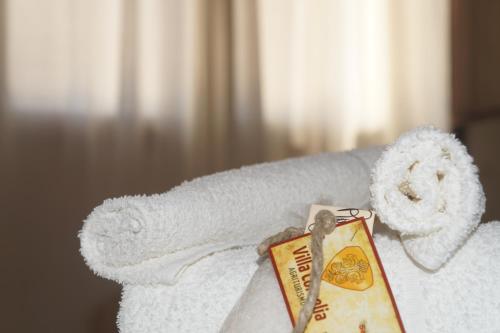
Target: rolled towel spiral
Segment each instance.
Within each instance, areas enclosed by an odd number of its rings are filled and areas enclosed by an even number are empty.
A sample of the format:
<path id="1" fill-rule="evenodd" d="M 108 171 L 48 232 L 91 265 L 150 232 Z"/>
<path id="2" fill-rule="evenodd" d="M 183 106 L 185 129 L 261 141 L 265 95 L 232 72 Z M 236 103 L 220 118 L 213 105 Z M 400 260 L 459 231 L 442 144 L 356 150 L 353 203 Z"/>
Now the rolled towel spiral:
<path id="1" fill-rule="evenodd" d="M 453 255 L 479 223 L 485 208 L 485 197 L 478 175 L 478 170 L 463 144 L 451 134 L 445 133 L 432 127 L 421 127 L 404 134 L 393 144 L 388 146 L 376 163 L 372 173 L 372 184 L 370 188 L 373 206 L 382 222 L 399 233 L 406 251 L 417 263 L 430 270 L 437 270 Z"/>
<path id="2" fill-rule="evenodd" d="M 96 274 L 122 283 L 139 284 L 175 284 L 186 269 L 206 256 L 238 247 L 254 246 L 266 236 L 290 226 L 302 223 L 311 203 L 332 203 L 334 199 L 338 205 L 364 206 L 369 202 L 368 186 L 370 177 L 370 167 L 379 156 L 381 149 L 373 148 L 341 153 L 328 153 L 245 167 L 200 178 L 185 183 L 167 192 L 150 196 L 130 196 L 106 200 L 87 217 L 80 233 L 81 252 L 86 262 Z"/>

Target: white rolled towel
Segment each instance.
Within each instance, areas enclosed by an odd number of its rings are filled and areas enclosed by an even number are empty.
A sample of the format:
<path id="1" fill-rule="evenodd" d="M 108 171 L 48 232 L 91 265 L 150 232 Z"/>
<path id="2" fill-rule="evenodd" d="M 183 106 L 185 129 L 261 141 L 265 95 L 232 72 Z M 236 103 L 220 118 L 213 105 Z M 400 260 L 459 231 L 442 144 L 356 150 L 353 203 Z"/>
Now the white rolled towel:
<path id="1" fill-rule="evenodd" d="M 374 239 L 403 320 L 407 332 L 500 332 L 500 292 L 496 286 L 500 270 L 500 221 L 481 225 L 474 234 L 484 210 L 485 199 L 477 174 L 477 170 L 463 145 L 451 135 L 428 127 L 415 129 L 403 135 L 383 152 L 373 171 L 371 190 L 373 206 L 382 221 L 392 229 L 382 225 L 375 229 Z M 266 261 L 257 271 L 245 292 L 225 322 L 222 332 L 288 332 L 292 327 L 271 265 Z"/>
<path id="2" fill-rule="evenodd" d="M 174 284 L 185 269 L 202 258 L 219 251 L 241 246 L 257 244 L 264 238 L 289 226 L 302 224 L 311 203 L 335 203 L 339 205 L 351 205 L 366 206 L 369 201 L 368 187 L 371 167 L 380 154 L 380 147 L 343 153 L 330 153 L 241 168 L 216 174 L 191 181 L 160 195 L 127 197 L 107 200 L 93 211 L 86 220 L 80 233 L 81 252 L 87 263 L 97 274 L 123 283 L 138 284 Z"/>
<path id="3" fill-rule="evenodd" d="M 423 127 L 405 133 L 393 144 L 387 147 L 375 165 L 373 172 L 371 189 L 372 197 L 372 205 L 381 221 L 400 234 L 403 245 L 412 258 L 426 269 L 435 270 L 442 266 L 453 255 L 479 223 L 485 208 L 485 199 L 482 187 L 479 181 L 476 167 L 466 149 L 453 135 L 445 133 L 431 127 Z"/>

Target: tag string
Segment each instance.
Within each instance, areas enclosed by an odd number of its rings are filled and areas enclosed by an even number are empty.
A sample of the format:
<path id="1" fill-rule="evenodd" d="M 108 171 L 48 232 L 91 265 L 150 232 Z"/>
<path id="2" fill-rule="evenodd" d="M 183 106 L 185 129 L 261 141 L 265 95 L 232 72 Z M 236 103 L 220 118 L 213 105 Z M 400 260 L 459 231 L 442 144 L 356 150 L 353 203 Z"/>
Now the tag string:
<path id="1" fill-rule="evenodd" d="M 319 293 L 321 281 L 321 276 L 323 269 L 323 241 L 326 235 L 332 233 L 335 229 L 337 221 L 335 214 L 328 210 L 320 210 L 315 216 L 315 222 L 311 234 L 311 242 L 310 246 L 312 259 L 312 265 L 310 285 L 306 300 L 302 306 L 292 333 L 303 333 L 305 330 L 311 318 Z M 290 227 L 266 239 L 258 246 L 257 250 L 260 256 L 265 256 L 270 246 L 275 243 L 285 241 L 292 238 L 300 236 L 304 233 L 303 229 L 295 227 Z"/>

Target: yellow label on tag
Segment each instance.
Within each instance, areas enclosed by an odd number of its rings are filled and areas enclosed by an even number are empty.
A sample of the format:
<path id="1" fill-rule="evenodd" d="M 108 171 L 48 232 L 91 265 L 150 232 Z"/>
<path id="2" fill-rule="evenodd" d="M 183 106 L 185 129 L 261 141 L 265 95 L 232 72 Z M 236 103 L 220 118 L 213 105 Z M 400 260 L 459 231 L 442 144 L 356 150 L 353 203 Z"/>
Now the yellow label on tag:
<path id="1" fill-rule="evenodd" d="M 348 289 L 362 291 L 367 289 L 373 285 L 373 274 L 367 257 L 361 247 L 357 246 L 347 246 L 334 256 L 334 257 L 327 265 L 322 275 L 322 280 L 337 286 Z"/>
<path id="2" fill-rule="evenodd" d="M 320 291 L 312 317 L 305 332 L 337 333 L 342 332 L 374 332 L 378 333 L 405 332 L 394 299 L 370 234 L 363 217 L 358 219 L 339 223 L 333 233 L 325 237 L 323 244 L 324 264 L 324 269 L 322 273 Z M 310 283 L 310 277 L 312 266 L 312 258 L 310 250 L 310 234 L 306 234 L 297 238 L 273 245 L 269 251 L 292 323 L 295 325 L 299 312 L 306 299 Z"/>

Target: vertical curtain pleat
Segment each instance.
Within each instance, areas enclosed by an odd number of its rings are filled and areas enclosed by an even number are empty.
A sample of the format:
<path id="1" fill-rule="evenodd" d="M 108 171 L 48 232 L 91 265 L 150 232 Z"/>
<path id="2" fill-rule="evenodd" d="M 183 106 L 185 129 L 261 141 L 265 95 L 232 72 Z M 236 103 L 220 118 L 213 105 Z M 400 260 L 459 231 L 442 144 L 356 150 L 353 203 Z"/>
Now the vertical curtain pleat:
<path id="1" fill-rule="evenodd" d="M 118 170 L 113 178 L 117 185 L 149 177 L 150 181 L 166 170 L 178 180 L 244 164 L 327 150 L 340 150 L 390 141 L 403 131 L 418 125 L 430 123 L 446 129 L 449 125 L 449 59 L 448 1 L 375 0 L 371 1 L 309 0 L 212 1 L 196 0 L 124 0 L 87 1 L 47 0 L 42 3 L 25 0 L 4 0 L 3 43 L 2 101 L 8 111 L 2 113 L 3 122 L 27 118 L 53 119 L 67 142 L 67 150 L 71 150 L 72 142 L 82 142 L 84 159 L 95 172 Z"/>

